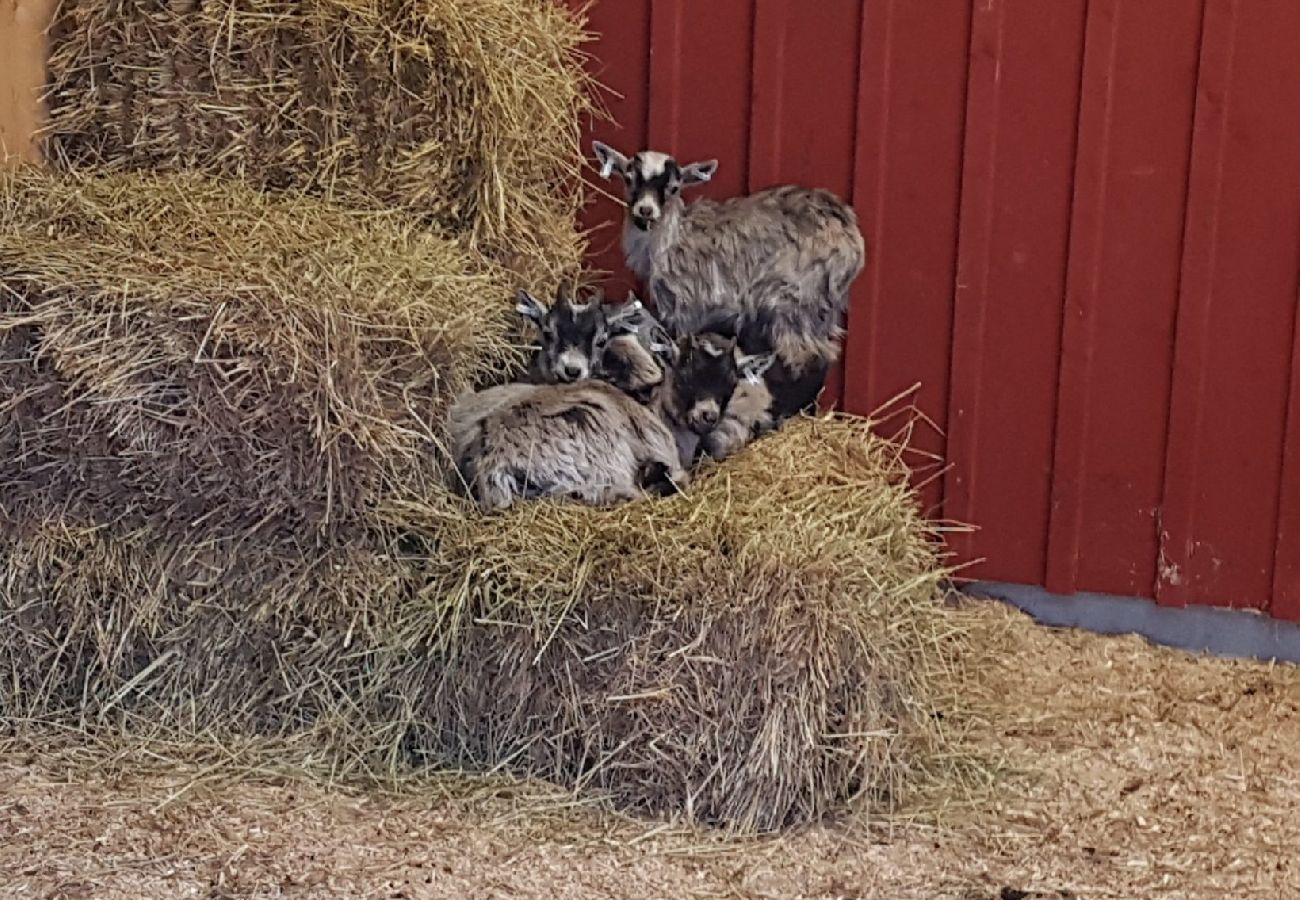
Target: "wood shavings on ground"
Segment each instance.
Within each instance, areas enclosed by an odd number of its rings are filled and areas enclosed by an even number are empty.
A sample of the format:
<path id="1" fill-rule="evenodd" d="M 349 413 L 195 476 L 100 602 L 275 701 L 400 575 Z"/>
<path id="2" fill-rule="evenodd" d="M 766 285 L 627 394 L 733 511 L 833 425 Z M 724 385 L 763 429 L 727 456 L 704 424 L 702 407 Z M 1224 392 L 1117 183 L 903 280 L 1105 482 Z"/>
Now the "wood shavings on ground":
<path id="1" fill-rule="evenodd" d="M 1000 650 L 1000 661 L 971 682 L 981 712 L 970 725 L 970 741 L 1012 766 L 995 788 L 971 806 L 886 821 L 843 820 L 778 838 L 730 839 L 660 821 L 630 819 L 541 786 L 467 777 L 441 777 L 400 795 L 360 794 L 254 774 L 236 782 L 225 770 L 142 771 L 138 763 L 105 766 L 91 779 L 75 760 L 13 740 L 0 758 L 0 896 L 125 898 L 230 897 L 537 897 L 950 898 L 954 899 L 1300 897 L 1300 815 L 1300 668 L 1201 658 L 1151 646 L 1136 637 L 1111 638 L 1043 629 L 997 605 L 979 605 L 975 636 Z"/>

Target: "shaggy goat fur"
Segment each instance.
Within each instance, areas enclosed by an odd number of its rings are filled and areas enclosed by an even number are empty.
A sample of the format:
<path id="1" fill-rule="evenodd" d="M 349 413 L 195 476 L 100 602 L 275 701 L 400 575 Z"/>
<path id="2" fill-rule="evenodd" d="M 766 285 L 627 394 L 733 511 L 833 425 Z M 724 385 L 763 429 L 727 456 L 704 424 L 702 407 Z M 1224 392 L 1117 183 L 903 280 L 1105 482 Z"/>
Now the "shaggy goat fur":
<path id="1" fill-rule="evenodd" d="M 680 194 L 683 188 L 708 181 L 717 170 L 716 160 L 682 166 L 666 154 L 645 150 L 630 158 L 597 141 L 593 148 L 607 178 L 617 171 L 625 182 L 628 207 L 622 236 L 627 263 L 646 286 L 662 321 L 674 335 L 729 329 L 767 345 L 795 376 L 816 365 L 828 368 L 836 361 L 850 286 L 864 266 L 865 245 L 853 209 L 829 191 L 786 185 L 723 201 L 699 200 L 687 205 Z"/>
<path id="2" fill-rule="evenodd" d="M 742 379 L 758 381 L 772 360 L 771 355 L 743 356 L 732 340 L 713 335 L 683 337 L 678 346 L 675 362 L 647 407 L 612 385 L 592 380 L 556 385 L 509 384 L 468 395 L 457 402 L 450 415 L 453 450 L 462 487 L 487 510 L 505 509 L 521 500 L 552 496 L 568 497 L 592 505 L 608 505 L 637 498 L 647 492 L 670 493 L 685 485 L 700 438 L 716 428 Z"/>
<path id="3" fill-rule="evenodd" d="M 596 380 L 560 385 L 503 385 L 473 396 L 464 411 L 457 409 L 451 418 L 455 445 L 461 449 L 457 465 L 467 490 L 488 511 L 504 509 L 521 500 L 560 495 L 593 505 L 608 505 L 640 497 L 649 480 L 684 485 L 689 478 L 679 459 L 672 431 L 660 417 L 611 385 Z"/>
<path id="4" fill-rule="evenodd" d="M 687 206 L 681 195 L 683 188 L 708 181 L 717 170 L 716 160 L 682 166 L 666 153 L 643 151 L 630 158 L 597 141 L 593 146 L 605 177 L 620 173 L 626 188 L 627 209 L 622 240 L 629 267 L 645 282 L 660 317 L 674 334 L 709 332 L 733 336 L 746 353 L 775 352 L 777 363 L 759 385 L 746 385 L 715 432 L 704 439 L 704 450 L 716 459 L 729 456 L 749 441 L 780 426 L 788 417 L 812 408 L 838 355 L 849 289 L 865 263 L 865 245 L 853 209 L 828 191 L 787 185 L 724 201 L 700 200 Z"/>

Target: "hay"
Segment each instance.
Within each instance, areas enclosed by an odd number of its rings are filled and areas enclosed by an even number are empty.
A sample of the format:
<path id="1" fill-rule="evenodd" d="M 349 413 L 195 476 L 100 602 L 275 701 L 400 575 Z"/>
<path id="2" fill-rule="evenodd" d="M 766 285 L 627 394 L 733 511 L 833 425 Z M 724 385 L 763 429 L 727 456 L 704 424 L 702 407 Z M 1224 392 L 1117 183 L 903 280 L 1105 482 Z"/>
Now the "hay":
<path id="1" fill-rule="evenodd" d="M 55 514 L 73 521 L 113 522 L 124 528 L 190 529 L 312 544 L 330 534 L 356 535 L 373 526 L 376 507 L 398 498 L 421 504 L 441 475 L 442 420 L 451 399 L 481 373 L 500 370 L 518 359 L 508 340 L 507 278 L 500 270 L 387 214 L 350 212 L 308 199 L 272 199 L 244 188 L 180 176 L 51 177 L 24 171 L 0 179 L 0 397 L 0 521 L 38 523 Z"/>
<path id="2" fill-rule="evenodd" d="M 1045 629 L 999 605 L 972 603 L 960 612 L 981 658 L 962 689 L 975 697 L 975 727 L 967 739 L 1016 768 L 971 807 L 920 820 L 847 817 L 827 826 L 759 841 L 618 816 L 586 803 L 575 809 L 554 791 L 495 779 L 438 778 L 391 793 L 356 792 L 270 778 L 255 757 L 236 770 L 221 758 L 141 763 L 138 756 L 85 758 L 84 744 L 43 729 L 0 744 L 0 819 L 8 828 L 0 853 L 10 893 L 44 897 L 76 886 L 98 898 L 207 896 L 224 872 L 226 896 L 293 894 L 293 886 L 327 882 L 333 894 L 491 897 L 871 898 L 943 900 L 1154 898 L 1292 898 L 1300 895 L 1295 849 L 1300 833 L 1300 667 L 1210 658 L 1152 646 L 1139 639 Z"/>
<path id="3" fill-rule="evenodd" d="M 817 820 L 860 797 L 873 810 L 891 809 L 925 784 L 961 776 L 935 768 L 946 746 L 937 718 L 962 662 L 964 644 L 937 602 L 942 572 L 895 447 L 877 438 L 862 420 L 799 421 L 699 479 L 686 496 L 592 512 L 573 505 L 536 505 L 441 533 L 440 552 L 457 581 L 438 588 L 441 617 L 462 622 L 445 663 L 407 684 L 428 702 L 415 711 L 436 724 L 414 738 L 467 765 L 503 765 L 563 783 L 591 786 L 612 795 L 625 808 L 674 813 L 747 831 L 765 831 Z M 411 636 L 437 631 L 418 604 L 397 628 Z"/>
<path id="4" fill-rule="evenodd" d="M 488 518 L 444 489 L 443 418 L 454 394 L 522 363 L 510 336 L 509 273 L 460 244 L 430 235 L 403 212 L 353 211 L 291 192 L 274 195 L 189 174 L 56 177 L 23 172 L 0 179 L 0 617 L 0 724 L 40 723 L 180 747 L 268 741 L 278 765 L 363 781 L 400 782 L 432 764 L 537 777 L 631 808 L 756 832 L 801 825 L 853 804 L 889 810 L 917 791 L 963 778 L 940 726 L 966 645 L 936 601 L 943 572 L 895 447 L 855 419 L 802 420 L 700 477 L 686 496 L 601 510 L 543 502 Z"/>
<path id="5" fill-rule="evenodd" d="M 119 170 L 186 170 L 242 180 L 259 189 L 301 189 L 347 203 L 405 208 L 446 234 L 464 236 L 472 247 L 510 265 L 531 282 L 546 283 L 578 267 L 583 247 L 574 227 L 580 200 L 579 116 L 589 109 L 588 84 L 578 49 L 585 37 L 580 18 L 553 0 L 278 0 L 251 4 L 229 0 L 144 3 L 113 0 L 65 0 L 52 29 L 45 156 L 59 165 Z"/>
<path id="6" fill-rule="evenodd" d="M 612 797 L 621 808 L 677 815 L 748 832 L 812 822 L 854 803 L 889 810 L 921 788 L 955 777 L 940 724 L 965 646 L 936 601 L 939 569 L 892 447 L 871 436 L 863 422 L 801 421 L 702 478 L 687 496 L 597 511 L 544 503 L 487 519 L 462 506 L 425 504 L 421 526 L 387 540 L 336 548 L 273 584 L 186 580 L 177 567 L 199 536 L 53 523 L 7 542 L 0 600 L 0 709 L 10 720 L 37 720 L 183 742 L 227 742 L 251 735 L 278 740 L 276 763 L 328 773 L 332 778 L 398 781 L 429 763 L 544 778 L 583 794 Z M 206 538 L 208 571 L 224 575 L 261 567 L 275 547 L 223 547 Z"/>

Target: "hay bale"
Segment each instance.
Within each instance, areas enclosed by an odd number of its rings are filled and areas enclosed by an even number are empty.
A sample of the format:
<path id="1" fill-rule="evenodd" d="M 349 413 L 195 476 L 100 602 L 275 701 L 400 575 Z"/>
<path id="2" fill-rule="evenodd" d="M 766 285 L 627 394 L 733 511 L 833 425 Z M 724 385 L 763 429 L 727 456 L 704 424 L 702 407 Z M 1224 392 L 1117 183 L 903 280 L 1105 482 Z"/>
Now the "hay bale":
<path id="1" fill-rule="evenodd" d="M 442 533 L 439 556 L 456 579 L 438 590 L 451 607 L 440 616 L 462 622 L 446 660 L 402 692 L 427 699 L 413 717 L 431 723 L 415 743 L 474 767 L 500 766 L 609 793 L 625 806 L 760 832 L 813 821 L 860 798 L 875 809 L 891 808 L 932 777 L 944 742 L 935 718 L 964 650 L 938 601 L 943 572 L 896 447 L 874 436 L 865 421 L 800 420 L 700 478 L 684 496 L 594 512 L 574 505 L 533 505 Z M 411 637 L 428 631 L 427 613 L 416 604 L 395 627 Z"/>
<path id="2" fill-rule="evenodd" d="M 686 495 L 603 510 L 545 502 L 488 517 L 444 489 L 443 420 L 451 397 L 476 380 L 521 364 L 510 334 L 509 275 L 460 246 L 420 231 L 404 213 L 352 212 L 318 200 L 266 194 L 189 175 L 56 178 L 24 171 L 0 178 L 0 593 L 0 724 L 35 720 L 187 744 L 274 738 L 276 763 L 351 778 L 398 778 L 429 763 L 504 770 L 615 798 L 620 805 L 758 832 L 810 822 L 855 801 L 889 808 L 940 772 L 946 748 L 935 721 L 964 648 L 935 602 L 942 572 L 895 448 L 855 420 L 799 421 L 700 476 Z"/>
<path id="3" fill-rule="evenodd" d="M 352 212 L 302 197 L 273 199 L 240 186 L 185 176 L 52 177 L 23 171 L 0 176 L 0 409 L 0 526 L 25 527 L 53 516 L 139 528 L 214 528 L 244 535 L 282 531 L 305 543 L 371 529 L 380 502 L 423 503 L 443 474 L 443 417 L 452 398 L 480 376 L 518 363 L 518 352 L 509 342 L 508 278 L 501 270 L 392 214 Z"/>
<path id="4" fill-rule="evenodd" d="M 45 152 L 55 164 L 123 170 L 185 170 L 244 180 L 258 189 L 300 189 L 352 204 L 405 208 L 447 234 L 464 235 L 474 248 L 510 264 L 532 281 L 545 281 L 579 266 L 583 246 L 574 226 L 579 203 L 579 120 L 589 103 L 579 46 L 585 38 L 581 18 L 553 0 L 317 0 L 136 2 L 69 0 L 61 5 L 52 30 Z"/>
<path id="5" fill-rule="evenodd" d="M 174 563 L 192 536 L 55 525 L 6 543 L 0 594 L 0 710 L 7 715 L 165 738 L 169 746 L 276 737 L 276 765 L 313 766 L 337 778 L 397 778 L 426 764 L 506 771 L 613 798 L 622 808 L 671 814 L 742 831 L 766 831 L 810 822 L 855 803 L 886 810 L 938 779 L 947 749 L 936 721 L 964 648 L 936 601 L 939 566 L 893 447 L 873 437 L 862 422 L 804 420 L 702 476 L 687 496 L 599 511 L 545 502 L 487 518 L 452 499 L 424 506 L 420 527 L 385 540 L 324 551 L 273 587 L 188 578 Z M 213 552 L 204 571 L 236 571 L 256 561 Z M 243 557 L 275 553 L 274 548 L 244 548 Z"/>

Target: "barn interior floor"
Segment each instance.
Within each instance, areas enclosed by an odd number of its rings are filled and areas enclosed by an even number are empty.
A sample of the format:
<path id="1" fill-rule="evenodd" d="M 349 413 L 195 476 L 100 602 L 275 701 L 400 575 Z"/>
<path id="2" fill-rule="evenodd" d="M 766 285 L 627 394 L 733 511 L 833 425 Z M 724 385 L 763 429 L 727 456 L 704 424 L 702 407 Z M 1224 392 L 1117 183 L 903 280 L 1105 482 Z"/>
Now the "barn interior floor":
<path id="1" fill-rule="evenodd" d="M 973 746 L 1005 761 L 1010 770 L 990 791 L 932 816 L 884 822 L 851 819 L 776 839 L 730 840 L 668 824 L 632 820 L 531 787 L 465 777 L 433 779 L 418 796 L 361 794 L 209 768 L 144 767 L 137 756 L 87 771 L 83 754 L 55 745 L 36 751 L 31 740 L 11 741 L 0 752 L 0 896 L 80 898 L 279 897 L 845 897 L 939 898 L 1300 896 L 1300 691 L 1300 667 L 1186 655 L 1138 639 L 1049 630 L 998 604 L 980 602 L 972 614 L 979 637 L 998 651 L 973 690 L 980 712 L 968 723 Z"/>

